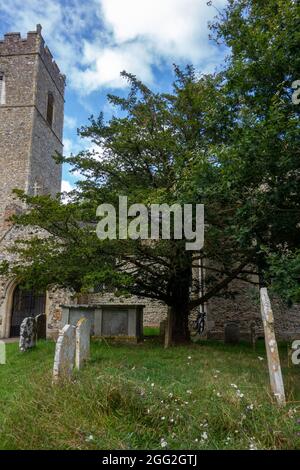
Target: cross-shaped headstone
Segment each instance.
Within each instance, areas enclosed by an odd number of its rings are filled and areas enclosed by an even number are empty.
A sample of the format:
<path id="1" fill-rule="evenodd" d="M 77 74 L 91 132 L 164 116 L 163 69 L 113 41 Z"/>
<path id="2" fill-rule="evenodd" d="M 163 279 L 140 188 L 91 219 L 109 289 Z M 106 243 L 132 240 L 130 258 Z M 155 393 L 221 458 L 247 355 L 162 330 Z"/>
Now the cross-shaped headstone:
<path id="1" fill-rule="evenodd" d="M 39 194 L 39 192 L 41 188 L 38 184 L 39 183 L 35 182 L 33 188 L 34 196 L 38 196 Z"/>

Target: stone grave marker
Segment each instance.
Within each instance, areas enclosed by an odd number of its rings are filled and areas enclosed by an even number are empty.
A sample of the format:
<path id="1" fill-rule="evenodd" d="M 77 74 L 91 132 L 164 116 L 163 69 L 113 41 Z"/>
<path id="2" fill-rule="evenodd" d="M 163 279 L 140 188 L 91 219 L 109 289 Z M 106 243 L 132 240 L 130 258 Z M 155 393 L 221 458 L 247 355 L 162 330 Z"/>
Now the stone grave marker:
<path id="1" fill-rule="evenodd" d="M 26 352 L 27 350 L 32 348 L 36 346 L 36 326 L 35 319 L 32 317 L 28 317 L 23 320 L 21 324 L 20 331 L 19 348 L 21 352 Z"/>
<path id="2" fill-rule="evenodd" d="M 165 330 L 164 347 L 167 348 L 171 347 L 172 345 L 172 324 L 173 318 L 172 311 L 170 307 L 168 307 L 168 313 L 167 317 Z"/>
<path id="3" fill-rule="evenodd" d="M 77 369 L 81 369 L 85 362 L 89 359 L 90 353 L 90 324 L 86 318 L 81 318 L 78 322 L 76 326 L 76 356 L 75 363 Z"/>
<path id="4" fill-rule="evenodd" d="M 160 327 L 159 334 L 161 338 L 164 338 L 166 329 L 167 320 L 164 320 L 160 322 Z"/>
<path id="5" fill-rule="evenodd" d="M 250 325 L 250 339 L 253 350 L 255 350 L 256 346 L 257 333 L 256 330 L 256 324 L 253 320 Z"/>
<path id="6" fill-rule="evenodd" d="M 42 339 L 46 339 L 46 321 L 47 319 L 45 314 L 40 314 L 35 317 L 36 326 L 36 330 L 37 340 Z"/>
<path id="7" fill-rule="evenodd" d="M 238 344 L 240 341 L 240 328 L 238 323 L 233 321 L 232 322 L 228 322 L 225 326 L 224 334 L 225 338 L 224 339 L 226 344 Z"/>
<path id="8" fill-rule="evenodd" d="M 56 345 L 54 361 L 53 374 L 53 382 L 57 383 L 62 380 L 70 379 L 74 368 L 75 362 L 76 336 L 76 328 L 71 325 L 65 325 L 62 330 L 60 330 L 58 338 Z"/>
<path id="9" fill-rule="evenodd" d="M 274 319 L 268 292 L 266 288 L 261 288 L 260 290 L 261 312 L 265 336 L 265 343 L 266 347 L 270 380 L 272 391 L 279 405 L 285 405 L 285 393 L 281 370 L 280 361 L 274 328 Z"/>
<path id="10" fill-rule="evenodd" d="M 6 343 L 5 345 L 4 341 L 0 341 L 0 365 L 2 365 L 6 364 Z"/>

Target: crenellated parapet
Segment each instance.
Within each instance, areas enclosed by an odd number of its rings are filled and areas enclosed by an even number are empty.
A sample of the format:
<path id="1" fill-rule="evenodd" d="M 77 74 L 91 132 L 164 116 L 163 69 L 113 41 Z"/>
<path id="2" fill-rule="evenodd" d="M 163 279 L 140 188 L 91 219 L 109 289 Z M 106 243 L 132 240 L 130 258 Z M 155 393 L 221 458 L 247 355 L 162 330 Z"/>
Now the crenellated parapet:
<path id="1" fill-rule="evenodd" d="M 4 39 L 0 40 L 0 56 L 26 55 L 39 54 L 47 69 L 52 78 L 63 96 L 64 92 L 66 77 L 60 71 L 50 51 L 45 43 L 41 33 L 42 29 L 40 25 L 37 25 L 36 31 L 27 32 L 27 38 L 22 38 L 20 32 L 12 32 L 4 34 Z"/>

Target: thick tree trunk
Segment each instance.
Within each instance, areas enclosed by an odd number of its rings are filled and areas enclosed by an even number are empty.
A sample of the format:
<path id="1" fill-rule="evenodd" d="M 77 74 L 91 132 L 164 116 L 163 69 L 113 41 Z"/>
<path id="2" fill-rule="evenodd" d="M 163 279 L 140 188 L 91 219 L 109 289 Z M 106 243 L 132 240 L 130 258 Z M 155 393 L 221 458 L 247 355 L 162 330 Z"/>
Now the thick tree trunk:
<path id="1" fill-rule="evenodd" d="M 188 325 L 188 318 L 189 314 L 188 305 L 177 305 L 173 306 L 168 309 L 168 316 L 166 332 L 166 340 L 165 345 L 166 347 L 189 343 L 191 341 L 189 328 Z"/>
<path id="2" fill-rule="evenodd" d="M 191 341 L 189 328 L 188 324 L 189 314 L 189 289 L 186 285 L 183 293 L 182 289 L 178 291 L 176 297 L 176 301 L 173 305 L 168 308 L 168 315 L 166 329 L 165 343 L 165 347 L 173 346 L 181 344 L 186 344 Z M 182 294 L 180 297 L 180 291 Z"/>
<path id="3" fill-rule="evenodd" d="M 190 342 L 190 333 L 188 325 L 190 296 L 190 290 L 192 283 L 192 258 L 190 252 L 186 252 L 184 248 L 175 245 L 173 273 L 169 281 L 169 296 L 170 300 L 168 312 L 168 317 L 165 342 L 165 348 L 174 345 L 186 344 Z"/>

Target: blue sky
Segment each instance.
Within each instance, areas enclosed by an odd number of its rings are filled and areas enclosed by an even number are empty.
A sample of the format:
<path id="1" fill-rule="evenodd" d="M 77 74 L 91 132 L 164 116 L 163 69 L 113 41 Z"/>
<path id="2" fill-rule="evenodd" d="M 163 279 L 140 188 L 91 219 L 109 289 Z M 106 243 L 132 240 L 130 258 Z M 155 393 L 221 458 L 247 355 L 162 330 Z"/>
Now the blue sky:
<path id="1" fill-rule="evenodd" d="M 120 72 L 124 70 L 133 73 L 155 90 L 165 91 L 169 89 L 172 82 L 172 64 L 193 64 L 199 72 L 211 72 L 224 61 L 224 51 L 209 40 L 207 24 L 226 4 L 226 0 L 213 0 L 213 6 L 207 5 L 207 0 L 11 0 L 0 0 L 0 36 L 9 31 L 19 31 L 25 36 L 28 31 L 35 30 L 37 24 L 41 24 L 43 36 L 62 72 L 67 75 L 64 138 L 64 154 L 68 155 L 91 147 L 91 143 L 78 138 L 77 127 L 86 124 L 91 114 L 98 115 L 100 111 L 104 112 L 105 118 L 109 119 L 114 111 L 107 102 L 106 93 L 122 94 L 126 93 L 126 82 L 120 78 Z M 66 165 L 63 171 L 63 190 L 69 190 L 76 180 L 76 176 L 70 174 L 69 169 Z"/>

